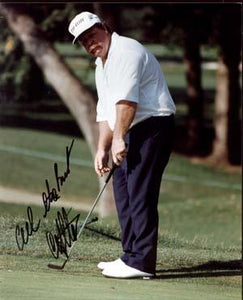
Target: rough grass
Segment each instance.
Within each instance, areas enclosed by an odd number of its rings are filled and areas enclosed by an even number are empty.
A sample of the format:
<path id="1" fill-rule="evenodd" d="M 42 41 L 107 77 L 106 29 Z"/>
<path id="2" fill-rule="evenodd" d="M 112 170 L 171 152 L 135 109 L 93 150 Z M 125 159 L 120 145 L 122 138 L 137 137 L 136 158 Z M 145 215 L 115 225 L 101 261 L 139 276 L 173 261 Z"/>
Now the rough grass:
<path id="1" fill-rule="evenodd" d="M 171 233 L 160 234 L 158 249 L 157 278 L 149 281 L 135 280 L 119 280 L 103 278 L 96 266 L 97 262 L 101 260 L 112 260 L 121 254 L 120 243 L 86 229 L 75 246 L 72 257 L 63 271 L 50 270 L 46 265 L 50 262 L 61 264 L 63 259 L 54 260 L 47 249 L 45 238 L 45 229 L 54 230 L 53 218 L 56 212 L 54 207 L 39 232 L 32 236 L 23 253 L 18 251 L 14 239 L 14 225 L 25 221 L 24 206 L 1 204 L 1 254 L 0 258 L 1 262 L 0 276 L 2 276 L 1 283 L 1 299 L 47 299 L 148 299 L 148 295 L 152 299 L 208 299 L 212 300 L 223 299 L 240 299 L 241 289 L 241 275 L 240 252 L 240 247 L 228 247 L 217 245 L 210 247 L 201 240 L 185 240 Z M 110 217 L 88 227 L 119 238 L 119 229 L 115 217 Z M 36 218 L 40 213 L 40 207 L 33 207 Z M 86 214 L 81 214 L 83 219 Z M 78 212 L 71 212 L 75 215 Z"/>

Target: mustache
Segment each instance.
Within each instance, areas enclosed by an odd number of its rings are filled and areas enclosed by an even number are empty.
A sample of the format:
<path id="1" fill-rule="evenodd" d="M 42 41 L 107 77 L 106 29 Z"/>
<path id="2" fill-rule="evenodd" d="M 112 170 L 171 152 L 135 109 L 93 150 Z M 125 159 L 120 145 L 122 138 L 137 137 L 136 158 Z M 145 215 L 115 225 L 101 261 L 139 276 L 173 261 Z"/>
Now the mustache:
<path id="1" fill-rule="evenodd" d="M 93 44 L 90 48 L 89 46 L 89 52 L 92 53 L 98 48 L 99 48 L 101 47 L 97 44 L 94 45 Z"/>

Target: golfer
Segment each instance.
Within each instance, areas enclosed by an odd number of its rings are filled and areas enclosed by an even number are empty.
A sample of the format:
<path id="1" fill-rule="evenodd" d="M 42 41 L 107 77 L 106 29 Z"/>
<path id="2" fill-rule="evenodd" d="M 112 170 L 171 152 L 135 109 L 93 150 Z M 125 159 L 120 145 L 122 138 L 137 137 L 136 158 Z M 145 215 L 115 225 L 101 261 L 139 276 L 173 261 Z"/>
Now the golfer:
<path id="1" fill-rule="evenodd" d="M 74 37 L 73 43 L 77 40 L 92 57 L 96 58 L 96 69 L 95 78 L 98 97 L 97 110 L 97 121 L 99 125 L 99 136 L 98 147 L 94 163 L 96 173 L 101 176 L 110 170 L 108 165 L 109 153 L 111 153 L 113 162 L 118 165 L 113 175 L 113 184 L 115 200 L 121 229 L 123 254 L 121 257 L 111 262 L 100 262 L 97 267 L 103 270 L 102 274 L 107 277 L 122 278 L 151 277 L 155 275 L 156 266 L 158 228 L 158 213 L 157 208 L 161 181 L 163 172 L 168 162 L 172 147 L 173 138 L 175 106 L 170 94 L 160 65 L 153 55 L 138 42 L 133 39 L 121 36 L 114 32 L 96 15 L 89 12 L 83 12 L 74 17 L 69 26 L 69 31 Z"/>

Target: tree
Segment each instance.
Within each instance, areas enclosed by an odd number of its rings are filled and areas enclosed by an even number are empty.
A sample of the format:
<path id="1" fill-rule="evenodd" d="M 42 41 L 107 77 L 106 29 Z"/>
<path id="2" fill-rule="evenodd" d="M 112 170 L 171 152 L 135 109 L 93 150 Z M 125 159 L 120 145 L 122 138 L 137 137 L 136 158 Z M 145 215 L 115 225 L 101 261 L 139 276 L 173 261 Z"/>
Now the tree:
<path id="1" fill-rule="evenodd" d="M 60 56 L 54 49 L 52 45 L 45 37 L 43 33 L 35 23 L 32 18 L 20 10 L 18 10 L 19 6 L 11 4 L 2 4 L 0 6 L 0 12 L 6 17 L 9 26 L 18 37 L 23 44 L 26 52 L 31 55 L 49 82 L 66 105 L 77 122 L 90 148 L 92 155 L 94 156 L 96 152 L 98 133 L 97 125 L 95 121 L 95 110 L 96 112 L 95 102 L 91 92 L 75 77 L 69 68 L 65 65 Z M 103 216 L 108 214 L 112 211 L 114 211 L 114 201 L 111 193 L 111 189 L 106 189 L 100 202 L 100 214 Z M 100 185 L 104 185 L 104 180 L 103 177 L 100 181 Z"/>
<path id="2" fill-rule="evenodd" d="M 211 42 L 220 48 L 217 75 L 216 92 L 214 110 L 214 125 L 215 135 L 212 153 L 207 160 L 215 164 L 240 164 L 241 147 L 240 142 L 240 129 L 241 125 L 240 114 L 240 96 L 239 73 L 241 38 L 240 32 L 241 24 L 241 6 L 238 4 L 216 4 L 200 5 L 196 4 L 190 5 L 178 5 L 170 4 L 167 11 L 168 24 L 165 28 L 171 25 L 183 30 L 183 34 L 174 37 L 174 42 L 179 45 L 183 40 L 184 52 L 184 59 L 186 72 L 188 105 L 187 126 L 188 133 L 187 138 L 187 152 L 195 154 L 200 154 L 200 149 L 202 145 L 203 115 L 204 105 L 203 92 L 201 84 L 201 68 L 200 45 Z"/>
<path id="3" fill-rule="evenodd" d="M 185 72 L 187 84 L 187 99 L 188 103 L 187 128 L 187 140 L 185 146 L 187 153 L 195 154 L 199 154 L 202 148 L 203 144 L 203 138 L 204 104 L 203 93 L 201 81 L 201 57 L 200 53 L 201 39 L 199 28 L 202 24 L 200 16 L 202 11 L 194 8 L 187 8 L 187 12 L 183 14 L 184 18 L 183 20 L 184 40 L 184 56 Z"/>
<path id="4" fill-rule="evenodd" d="M 219 45 L 220 49 L 217 74 L 217 81 L 215 101 L 215 111 L 214 116 L 215 132 L 215 136 L 212 153 L 208 159 L 211 160 L 217 164 L 240 164 L 240 150 L 241 146 L 240 137 L 240 96 L 239 73 L 239 67 L 241 56 L 241 5 L 236 4 L 222 6 L 215 18 L 215 38 Z"/>
<path id="5" fill-rule="evenodd" d="M 160 6 L 156 5 L 152 6 L 153 9 L 150 14 L 146 16 L 147 21 L 149 18 L 151 26 L 147 30 L 147 37 L 149 36 L 148 32 L 152 32 L 154 36 L 150 34 L 150 38 L 158 42 L 169 44 L 175 44 L 181 47 L 184 53 L 183 56 L 185 70 L 186 84 L 186 95 L 188 111 L 185 122 L 186 132 L 183 144 L 183 150 L 188 154 L 201 154 L 203 147 L 204 106 L 204 101 L 202 85 L 201 66 L 201 59 L 200 49 L 203 39 L 204 41 L 205 18 L 204 11 L 201 6 L 188 4 L 187 5 L 167 4 L 158 9 Z"/>
<path id="6" fill-rule="evenodd" d="M 1 93 L 1 97 L 0 101 L 3 102 L 7 101 L 12 102 L 29 102 L 33 101 L 32 98 L 36 101 L 40 100 L 42 96 L 42 91 L 44 87 L 44 81 L 43 76 L 41 71 L 34 62 L 30 55 L 24 55 L 22 46 L 20 42 L 16 40 L 13 36 L 9 35 L 6 42 L 5 46 L 5 50 L 0 57 L 0 61 L 1 75 L 0 79 Z M 40 91 L 37 94 L 36 91 Z"/>

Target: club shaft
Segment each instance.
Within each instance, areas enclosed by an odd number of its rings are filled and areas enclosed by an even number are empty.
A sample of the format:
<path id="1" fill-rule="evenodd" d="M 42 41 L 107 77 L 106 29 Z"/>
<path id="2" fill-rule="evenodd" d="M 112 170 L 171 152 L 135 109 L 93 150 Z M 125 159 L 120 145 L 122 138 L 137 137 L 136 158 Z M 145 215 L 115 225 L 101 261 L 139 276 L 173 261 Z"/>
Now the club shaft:
<path id="1" fill-rule="evenodd" d="M 76 240 L 74 241 L 67 254 L 67 257 L 64 262 L 61 266 L 57 266 L 52 264 L 49 264 L 48 267 L 55 269 L 63 269 L 68 260 L 69 260 L 71 252 L 81 234 L 85 226 L 90 222 L 89 219 L 89 218 L 98 202 L 101 196 L 109 181 L 113 173 L 117 166 L 114 163 L 113 166 L 109 173 L 107 178 L 106 178 L 104 186 L 103 186 L 95 200 L 90 211 L 89 212 L 78 233 Z"/>
<path id="2" fill-rule="evenodd" d="M 77 240 L 73 242 L 72 246 L 69 249 L 68 253 L 67 257 L 68 256 L 65 261 L 64 264 L 65 265 L 70 256 L 72 250 L 80 236 L 83 230 L 87 223 L 89 218 L 98 202 L 100 197 L 104 190 L 107 184 L 106 182 L 103 187 L 99 193 L 93 204 L 93 205 L 87 216 L 80 229 L 77 236 Z"/>
<path id="3" fill-rule="evenodd" d="M 103 187 L 99 193 L 93 204 L 91 209 L 88 214 L 79 231 L 77 237 L 77 241 L 80 236 L 85 226 L 87 225 L 89 218 L 97 204 L 100 198 L 100 197 L 104 190 L 107 184 L 106 182 Z M 69 255 L 74 244 L 73 242 L 73 245 L 70 247 L 68 255 Z"/>
<path id="4" fill-rule="evenodd" d="M 68 254 L 63 266 L 65 265 L 69 258 L 72 250 L 80 236 L 90 217 L 100 198 L 108 183 L 114 171 L 117 166 L 114 164 L 106 180 L 104 185 L 97 196 L 93 204 L 91 209 L 88 214 L 79 231 L 77 237 L 76 241 L 74 241 L 72 245 L 69 249 Z"/>

